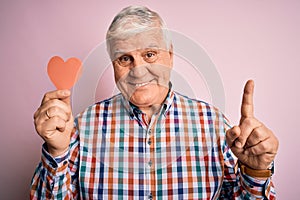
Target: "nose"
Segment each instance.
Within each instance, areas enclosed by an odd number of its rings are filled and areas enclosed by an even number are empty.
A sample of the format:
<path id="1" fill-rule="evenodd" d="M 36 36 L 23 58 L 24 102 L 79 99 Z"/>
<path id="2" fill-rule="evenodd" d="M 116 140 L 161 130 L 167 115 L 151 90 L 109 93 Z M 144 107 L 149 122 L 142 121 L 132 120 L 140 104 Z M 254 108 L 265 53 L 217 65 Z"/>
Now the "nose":
<path id="1" fill-rule="evenodd" d="M 147 63 L 142 56 L 137 53 L 138 54 L 133 55 L 133 64 L 132 62 L 133 66 L 133 67 L 137 67 L 147 64 Z"/>
<path id="2" fill-rule="evenodd" d="M 146 75 L 147 71 L 148 73 L 147 66 L 150 64 L 145 61 L 144 61 L 143 57 L 135 55 L 133 58 L 134 58 L 131 69 L 130 70 L 129 75 L 136 78 L 140 78 Z"/>

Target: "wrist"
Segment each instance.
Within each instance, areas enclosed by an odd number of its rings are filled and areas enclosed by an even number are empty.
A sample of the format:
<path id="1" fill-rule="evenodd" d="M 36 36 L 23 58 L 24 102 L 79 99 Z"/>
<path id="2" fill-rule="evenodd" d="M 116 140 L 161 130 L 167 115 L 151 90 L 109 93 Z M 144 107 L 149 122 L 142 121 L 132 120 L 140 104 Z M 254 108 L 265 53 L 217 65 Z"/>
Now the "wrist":
<path id="1" fill-rule="evenodd" d="M 46 146 L 47 148 L 48 153 L 54 158 L 60 156 L 64 154 L 68 151 L 69 147 L 67 147 L 63 149 L 57 149 L 52 147 L 47 144 Z"/>
<path id="2" fill-rule="evenodd" d="M 273 161 L 268 169 L 254 169 L 246 165 L 239 161 L 238 162 L 238 167 L 239 167 L 242 174 L 245 174 L 254 178 L 262 180 L 265 180 L 269 178 L 273 175 L 274 171 L 274 165 Z"/>

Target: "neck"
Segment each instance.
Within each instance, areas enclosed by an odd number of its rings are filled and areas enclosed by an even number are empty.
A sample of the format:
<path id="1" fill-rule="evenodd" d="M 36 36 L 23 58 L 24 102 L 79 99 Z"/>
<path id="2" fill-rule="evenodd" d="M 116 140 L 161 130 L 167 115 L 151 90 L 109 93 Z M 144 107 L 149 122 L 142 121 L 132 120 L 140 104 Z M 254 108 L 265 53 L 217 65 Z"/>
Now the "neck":
<path id="1" fill-rule="evenodd" d="M 139 107 L 139 108 L 142 112 L 146 114 L 147 118 L 147 122 L 150 123 L 150 121 L 153 115 L 158 113 L 161 107 L 161 105 L 151 105 L 153 106 L 145 107 Z"/>

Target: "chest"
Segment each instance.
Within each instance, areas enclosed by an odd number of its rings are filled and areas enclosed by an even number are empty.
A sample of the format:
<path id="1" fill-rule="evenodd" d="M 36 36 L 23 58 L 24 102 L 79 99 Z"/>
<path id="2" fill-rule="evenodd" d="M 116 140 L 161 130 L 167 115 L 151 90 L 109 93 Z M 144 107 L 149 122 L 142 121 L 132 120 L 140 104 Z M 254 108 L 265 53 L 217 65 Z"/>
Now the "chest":
<path id="1" fill-rule="evenodd" d="M 100 125 L 92 127 L 82 132 L 80 139 L 80 158 L 79 177 L 81 196 L 97 199 L 104 199 L 128 197 L 130 199 L 163 199 L 169 197 L 173 197 L 173 199 L 212 199 L 219 192 L 223 178 L 223 158 L 219 146 L 220 139 L 217 130 L 212 123 L 204 124 L 186 121 L 184 122 L 177 119 L 166 119 L 158 121 L 154 126 L 144 126 L 135 122 L 126 121 L 117 123 L 112 121 L 104 127 Z"/>

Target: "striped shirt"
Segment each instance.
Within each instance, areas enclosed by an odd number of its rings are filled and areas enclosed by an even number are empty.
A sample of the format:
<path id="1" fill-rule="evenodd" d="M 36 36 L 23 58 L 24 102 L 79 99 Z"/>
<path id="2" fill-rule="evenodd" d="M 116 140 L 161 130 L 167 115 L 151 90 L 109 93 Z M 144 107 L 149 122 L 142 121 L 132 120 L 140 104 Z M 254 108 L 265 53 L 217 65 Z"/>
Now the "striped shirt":
<path id="1" fill-rule="evenodd" d="M 144 113 L 126 100 L 120 94 L 91 106 L 76 117 L 69 150 L 63 155 L 53 158 L 47 151 L 46 145 L 43 145 L 41 161 L 38 165 L 32 180 L 30 199 L 265 199 L 275 199 L 274 187 L 271 180 L 263 181 L 242 174 L 236 167 L 237 160 L 225 142 L 225 133 L 229 126 L 227 120 L 222 113 L 207 103 L 185 97 L 173 91 L 170 91 L 159 112 L 148 121 Z"/>

